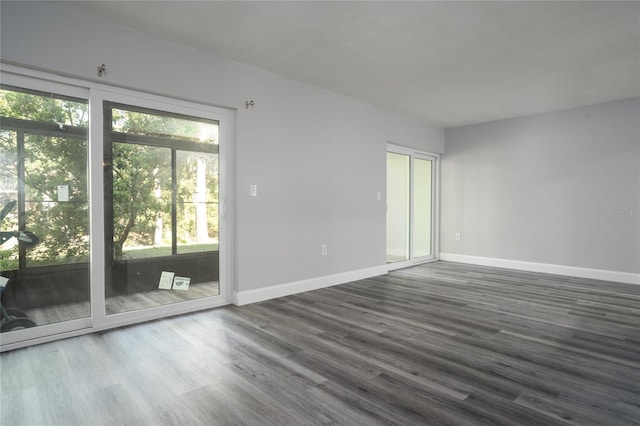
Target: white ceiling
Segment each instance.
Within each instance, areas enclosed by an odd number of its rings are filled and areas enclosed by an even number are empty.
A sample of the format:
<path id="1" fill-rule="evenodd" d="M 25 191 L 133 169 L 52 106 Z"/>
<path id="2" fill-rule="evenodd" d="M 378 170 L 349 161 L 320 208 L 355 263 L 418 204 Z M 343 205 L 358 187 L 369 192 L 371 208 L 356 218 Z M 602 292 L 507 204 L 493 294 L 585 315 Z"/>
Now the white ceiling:
<path id="1" fill-rule="evenodd" d="M 451 127 L 640 96 L 640 2 L 441 2 L 413 1 L 299 2 L 137 1 L 73 1 L 60 3 L 155 36 L 187 45 L 339 93 L 418 117 L 434 125 Z"/>

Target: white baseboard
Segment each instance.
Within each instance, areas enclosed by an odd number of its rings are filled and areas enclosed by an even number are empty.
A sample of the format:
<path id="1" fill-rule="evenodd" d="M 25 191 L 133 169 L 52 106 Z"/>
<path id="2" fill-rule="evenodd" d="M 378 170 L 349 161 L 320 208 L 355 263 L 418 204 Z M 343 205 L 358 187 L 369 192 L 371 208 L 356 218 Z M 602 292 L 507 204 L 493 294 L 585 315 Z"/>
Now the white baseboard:
<path id="1" fill-rule="evenodd" d="M 524 261 L 464 255 L 449 253 L 439 253 L 439 260 L 486 266 L 496 267 L 519 270 L 577 277 L 634 284 L 640 285 L 640 274 L 585 268 L 553 264 L 539 263 Z"/>
<path id="2" fill-rule="evenodd" d="M 234 292 L 233 297 L 233 303 L 239 306 L 294 294 L 323 288 L 368 278 L 387 274 L 387 265 L 383 265 L 374 267 L 337 274 L 288 283 L 276 285 L 258 289 Z"/>

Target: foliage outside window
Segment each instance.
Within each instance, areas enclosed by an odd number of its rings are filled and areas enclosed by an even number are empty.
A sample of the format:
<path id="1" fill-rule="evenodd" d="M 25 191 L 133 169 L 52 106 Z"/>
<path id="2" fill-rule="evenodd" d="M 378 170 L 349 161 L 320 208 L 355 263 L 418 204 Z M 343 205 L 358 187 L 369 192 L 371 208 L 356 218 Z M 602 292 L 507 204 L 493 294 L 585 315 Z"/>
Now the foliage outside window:
<path id="1" fill-rule="evenodd" d="M 123 106 L 110 108 L 111 120 L 111 152 L 112 178 L 113 256 L 115 260 L 164 256 L 194 252 L 213 251 L 218 249 L 218 123 L 148 110 L 130 110 Z"/>
<path id="2" fill-rule="evenodd" d="M 14 200 L 21 200 L 20 204 L 1 223 L 2 230 L 13 231 L 24 228 L 39 236 L 40 242 L 37 246 L 21 253 L 15 239 L 9 240 L 0 249 L 0 268 L 4 270 L 17 269 L 21 261 L 24 266 L 36 266 L 83 262 L 88 260 L 89 245 L 87 191 L 87 146 L 88 106 L 85 101 L 60 97 L 48 94 L 3 88 L 0 92 L 0 187 L 0 207 Z M 59 202 L 58 192 L 60 185 L 68 189 L 68 198 Z M 24 214 L 24 222 L 20 223 L 18 214 L 21 210 Z"/>
<path id="3" fill-rule="evenodd" d="M 113 229 L 114 255 L 115 259 L 154 257 L 161 255 L 218 250 L 218 122 L 134 109 L 111 108 L 113 140 Z M 11 270 L 26 267 L 88 262 L 89 256 L 89 226 L 87 150 L 88 103 L 83 100 L 3 86 L 0 92 L 0 208 L 15 199 L 20 203 L 0 224 L 2 230 L 29 230 L 40 237 L 40 244 L 28 250 L 20 249 L 13 239 L 0 247 L 0 270 Z M 156 146 L 155 143 L 131 143 L 118 139 L 118 135 L 131 135 L 169 142 L 170 146 Z M 58 191 L 61 186 L 68 188 L 68 198 L 60 199 Z M 23 221 L 18 219 L 22 211 Z"/>

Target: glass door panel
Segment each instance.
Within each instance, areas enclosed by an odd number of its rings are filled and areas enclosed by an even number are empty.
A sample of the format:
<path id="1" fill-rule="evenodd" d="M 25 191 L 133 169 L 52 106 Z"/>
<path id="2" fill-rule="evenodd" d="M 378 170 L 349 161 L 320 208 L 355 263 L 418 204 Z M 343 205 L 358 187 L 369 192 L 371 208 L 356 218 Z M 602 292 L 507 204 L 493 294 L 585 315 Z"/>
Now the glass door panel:
<path id="1" fill-rule="evenodd" d="M 419 158 L 414 158 L 413 179 L 414 192 L 413 201 L 413 257 L 418 257 L 431 256 L 432 250 L 432 161 Z"/>
<path id="2" fill-rule="evenodd" d="M 107 315 L 133 311 L 219 295 L 218 186 L 218 122 L 126 105 L 116 105 L 105 102 L 105 109 L 105 176 L 105 204 L 107 269 L 106 273 L 105 308 Z"/>
<path id="3" fill-rule="evenodd" d="M 2 329 L 4 333 L 83 318 L 90 317 L 89 262 L 89 215 L 87 173 L 87 152 L 88 106 L 86 100 L 4 86 L 0 92 L 0 205 L 2 209 L 0 216 L 0 286 L 2 290 Z"/>
<path id="4" fill-rule="evenodd" d="M 410 174 L 411 156 L 391 152 L 387 152 L 387 263 L 409 260 L 410 252 Z"/>

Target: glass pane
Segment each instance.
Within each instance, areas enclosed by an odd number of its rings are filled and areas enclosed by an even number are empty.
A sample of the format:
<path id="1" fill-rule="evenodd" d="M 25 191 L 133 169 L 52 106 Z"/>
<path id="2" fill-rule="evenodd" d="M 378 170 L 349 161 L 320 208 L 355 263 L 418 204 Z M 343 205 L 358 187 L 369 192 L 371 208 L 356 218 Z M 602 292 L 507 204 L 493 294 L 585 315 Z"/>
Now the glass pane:
<path id="1" fill-rule="evenodd" d="M 177 253 L 188 253 L 218 250 L 218 154 L 209 154 L 177 151 L 177 182 L 178 186 L 177 203 Z"/>
<path id="2" fill-rule="evenodd" d="M 399 154 L 389 152 L 387 155 L 387 263 L 395 262 L 409 259 L 409 239 L 410 211 L 409 207 L 410 195 L 410 156 Z"/>
<path id="3" fill-rule="evenodd" d="M 171 115 L 164 115 L 158 112 L 140 112 L 116 108 L 112 108 L 112 130 L 116 132 L 138 135 L 153 136 L 208 143 L 218 144 L 218 123 L 210 121 L 181 118 Z"/>
<path id="4" fill-rule="evenodd" d="M 87 147 L 86 140 L 77 140 L 36 135 L 26 135 L 24 144 L 25 162 L 25 207 L 26 227 L 40 237 L 40 244 L 28 251 L 26 257 L 26 267 L 33 266 L 57 265 L 76 263 L 87 263 L 89 259 L 89 232 L 87 194 L 87 164 L 86 157 Z"/>
<path id="5" fill-rule="evenodd" d="M 172 255 L 171 205 L 172 201 L 171 166 L 171 149 L 121 143 L 113 143 L 113 256 L 115 260 L 147 258 Z"/>
<path id="6" fill-rule="evenodd" d="M 38 93 L 16 88 L 8 88 L 4 87 L 0 89 L 0 116 L 40 122 L 59 125 L 80 127 L 86 129 L 88 126 L 88 104 L 80 100 L 73 100 L 56 95 L 50 94 Z"/>
<path id="7" fill-rule="evenodd" d="M 111 146 L 112 173 L 105 178 L 111 179 L 112 191 L 107 193 L 106 205 L 112 205 L 113 223 L 107 235 L 112 232 L 112 262 L 107 272 L 106 295 L 106 315 L 114 314 L 219 295 L 218 216 L 218 154 L 188 151 L 194 146 L 180 143 L 185 140 L 218 143 L 218 124 L 134 108 L 112 108 L 113 122 L 104 124 L 114 126 L 107 133 L 112 140 L 105 140 L 106 146 Z M 157 147 L 155 141 L 158 137 L 174 139 L 169 147 Z M 146 137 L 135 139 L 136 143 L 123 142 L 122 132 Z"/>
<path id="8" fill-rule="evenodd" d="M 89 316 L 89 216 L 87 176 L 87 142 L 88 110 L 86 102 L 46 93 L 16 90 L 3 87 L 0 94 L 0 206 L 5 207 L 1 216 L 2 245 L 0 249 L 0 284 L 5 284 L 2 294 L 3 318 L 3 331 L 10 331 Z M 5 327 L 8 321 L 12 327 Z"/>
<path id="9" fill-rule="evenodd" d="M 432 162 L 429 160 L 414 158 L 414 207 L 413 223 L 414 227 L 413 232 L 413 257 L 431 256 L 431 250 L 432 209 Z"/>

